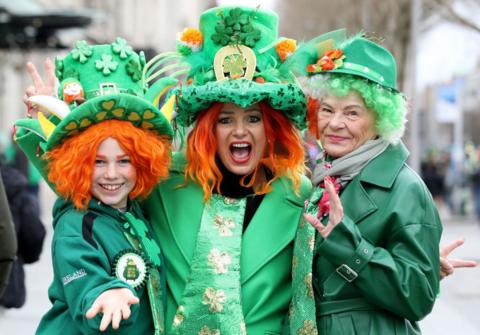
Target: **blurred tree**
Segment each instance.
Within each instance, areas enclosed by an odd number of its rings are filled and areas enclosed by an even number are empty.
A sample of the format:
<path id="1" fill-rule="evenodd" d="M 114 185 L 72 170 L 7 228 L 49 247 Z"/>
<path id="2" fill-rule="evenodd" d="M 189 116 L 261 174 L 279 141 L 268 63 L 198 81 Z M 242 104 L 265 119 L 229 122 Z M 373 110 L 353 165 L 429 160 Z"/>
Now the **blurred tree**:
<path id="1" fill-rule="evenodd" d="M 480 14 L 480 2 L 477 0 L 424 0 L 425 12 L 435 13 L 444 19 L 464 26 L 474 30 L 480 33 L 480 25 L 478 22 L 478 17 Z M 470 15 L 466 15 L 465 11 L 467 11 Z"/>
<path id="2" fill-rule="evenodd" d="M 383 40 L 383 45 L 392 51 L 398 62 L 398 78 L 401 91 L 405 83 L 405 67 L 410 39 L 411 0 L 360 0 L 356 1 L 346 0 L 300 0 L 294 1 L 277 0 L 276 9 L 280 16 L 280 31 L 282 35 L 294 38 L 300 41 L 306 41 L 324 32 L 340 28 L 346 28 L 349 33 L 353 34 L 362 30 L 375 37 L 378 42 Z"/>

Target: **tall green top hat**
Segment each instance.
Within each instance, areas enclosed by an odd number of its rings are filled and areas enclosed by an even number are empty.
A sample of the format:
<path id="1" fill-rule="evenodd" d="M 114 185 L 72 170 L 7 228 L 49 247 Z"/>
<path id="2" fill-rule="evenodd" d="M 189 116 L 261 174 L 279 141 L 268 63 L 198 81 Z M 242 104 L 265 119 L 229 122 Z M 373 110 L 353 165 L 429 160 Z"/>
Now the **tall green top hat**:
<path id="1" fill-rule="evenodd" d="M 323 73 L 340 73 L 349 74 L 367 79 L 389 89 L 397 90 L 397 72 L 395 59 L 391 53 L 384 47 L 367 39 L 360 34 L 349 39 L 346 38 L 346 31 L 341 29 L 327 33 L 315 38 L 298 49 L 296 53 L 288 61 L 293 62 L 300 75 L 313 75 Z"/>
<path id="2" fill-rule="evenodd" d="M 305 98 L 288 67 L 284 66 L 284 61 L 295 51 L 296 43 L 293 39 L 277 39 L 278 16 L 270 11 L 244 7 L 218 7 L 205 11 L 200 18 L 200 29 L 188 28 L 178 35 L 177 50 L 183 56 L 183 60 L 191 66 L 184 83 L 174 91 L 177 97 L 177 123 L 182 126 L 191 125 L 195 120 L 197 113 L 207 108 L 214 102 L 229 102 L 245 107 L 261 101 L 266 101 L 274 108 L 280 110 L 301 129 L 304 125 Z"/>
<path id="3" fill-rule="evenodd" d="M 41 125 L 41 132 L 46 141 L 45 150 L 48 150 L 60 143 L 67 137 L 75 134 L 94 124 L 104 120 L 115 119 L 128 121 L 137 127 L 172 137 L 173 133 L 169 122 L 155 106 L 143 97 L 147 89 L 142 77 L 145 60 L 143 53 L 136 54 L 124 39 L 119 38 L 112 44 L 90 46 L 84 41 L 77 42 L 74 49 L 63 59 L 56 59 L 56 75 L 60 82 L 58 98 L 65 102 L 59 104 L 58 99 L 42 96 L 32 96 L 29 101 L 51 112 L 54 116 L 48 119 L 39 112 L 39 121 Z M 24 126 L 20 121 L 16 123 L 20 126 Z"/>

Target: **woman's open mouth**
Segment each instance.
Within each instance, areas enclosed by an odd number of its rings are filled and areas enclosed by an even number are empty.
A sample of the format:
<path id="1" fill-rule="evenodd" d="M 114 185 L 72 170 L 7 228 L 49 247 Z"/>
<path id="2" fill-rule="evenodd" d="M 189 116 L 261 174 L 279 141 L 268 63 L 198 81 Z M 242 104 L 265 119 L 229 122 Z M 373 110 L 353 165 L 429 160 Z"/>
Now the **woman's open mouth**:
<path id="1" fill-rule="evenodd" d="M 252 145 L 246 142 L 236 142 L 229 145 L 232 160 L 237 164 L 243 164 L 247 162 L 250 158 L 252 149 Z"/>

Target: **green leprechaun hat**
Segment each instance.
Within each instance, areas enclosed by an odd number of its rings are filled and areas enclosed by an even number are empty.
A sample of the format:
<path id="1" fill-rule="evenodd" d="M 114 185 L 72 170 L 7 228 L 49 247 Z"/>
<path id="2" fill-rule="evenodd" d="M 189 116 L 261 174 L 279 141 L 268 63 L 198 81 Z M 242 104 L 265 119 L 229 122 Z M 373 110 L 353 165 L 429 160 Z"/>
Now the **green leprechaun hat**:
<path id="1" fill-rule="evenodd" d="M 174 90 L 177 101 L 177 124 L 189 127 L 195 120 L 197 113 L 208 108 L 214 102 L 229 102 L 245 107 L 264 100 L 273 108 L 282 111 L 299 129 L 305 126 L 304 117 L 306 106 L 305 98 L 292 73 L 283 63 L 296 50 L 296 40 L 277 38 L 278 24 L 278 16 L 273 12 L 256 8 L 240 7 L 217 7 L 208 10 L 201 15 L 199 29 L 187 28 L 177 36 L 177 52 L 183 56 L 182 61 L 190 65 L 190 70 L 182 84 Z"/>
<path id="2" fill-rule="evenodd" d="M 41 125 L 42 136 L 46 139 L 45 151 L 59 144 L 66 138 L 80 132 L 93 124 L 112 119 L 122 120 L 131 122 L 136 127 L 155 132 L 161 135 L 173 136 L 173 132 L 168 120 L 145 96 L 147 89 L 143 79 L 143 71 L 145 64 L 143 52 L 136 54 L 124 39 L 118 38 L 114 43 L 101 45 L 89 45 L 84 41 L 77 42 L 74 49 L 62 59 L 56 59 L 56 75 L 60 83 L 57 98 L 64 101 L 63 107 L 59 107 L 52 97 L 38 96 L 29 97 L 31 102 L 50 111 L 54 116 L 47 119 L 41 112 L 38 119 Z"/>
<path id="3" fill-rule="evenodd" d="M 397 91 L 397 71 L 396 62 L 392 54 L 384 47 L 366 38 L 365 38 L 362 33 L 347 39 L 345 29 L 339 29 L 319 36 L 299 47 L 295 53 L 290 57 L 289 62 L 295 63 L 296 75 L 313 76 L 317 74 L 338 73 L 348 74 L 364 78 L 380 85 L 386 88 Z"/>

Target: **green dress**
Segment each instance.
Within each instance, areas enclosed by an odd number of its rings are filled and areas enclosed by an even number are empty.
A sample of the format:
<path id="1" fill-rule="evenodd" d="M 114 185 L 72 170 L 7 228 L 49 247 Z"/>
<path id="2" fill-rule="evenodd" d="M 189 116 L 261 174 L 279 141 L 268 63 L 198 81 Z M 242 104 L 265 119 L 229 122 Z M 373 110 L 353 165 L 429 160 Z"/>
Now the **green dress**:
<path id="1" fill-rule="evenodd" d="M 299 194 L 294 194 L 290 180 L 282 178 L 272 183 L 272 191 L 266 194 L 244 233 L 240 235 L 241 252 L 239 261 L 241 306 L 247 334 L 251 335 L 280 334 L 286 317 L 291 296 L 291 268 L 294 236 L 302 216 L 304 201 L 311 191 L 311 185 L 307 178 L 303 178 Z M 167 313 L 165 322 L 167 333 L 172 329 L 173 322 L 179 320 L 179 306 L 184 299 L 185 288 L 195 284 L 190 275 L 200 230 L 205 208 L 202 188 L 191 180 L 185 187 L 183 171 L 186 162 L 183 154 L 176 154 L 173 160 L 170 176 L 167 180 L 159 184 L 147 200 L 145 208 L 165 257 L 167 285 Z M 218 324 L 207 323 L 200 328 L 205 329 L 219 329 Z"/>
<path id="2" fill-rule="evenodd" d="M 115 276 L 114 271 L 115 265 L 120 256 L 135 249 L 131 242 L 132 235 L 127 224 L 126 213 L 122 213 L 116 209 L 102 204 L 92 199 L 86 212 L 77 211 L 70 202 L 59 199 L 55 205 L 53 214 L 54 218 L 54 233 L 52 243 L 52 254 L 54 277 L 48 293 L 52 306 L 42 319 L 35 334 L 60 334 L 64 335 L 83 334 L 108 334 L 113 332 L 117 334 L 154 334 L 154 327 L 148 292 L 147 277 L 143 284 L 134 289 L 128 284 Z M 140 299 L 140 303 L 131 306 L 131 315 L 129 319 L 121 321 L 120 330 L 114 331 L 110 326 L 105 333 L 98 330 L 101 318 L 100 314 L 89 321 L 84 315 L 97 297 L 105 290 L 122 287 L 129 288 Z M 132 201 L 127 213 L 138 219 L 144 220 L 138 203 Z M 158 284 L 160 288 L 164 285 L 162 278 Z"/>

